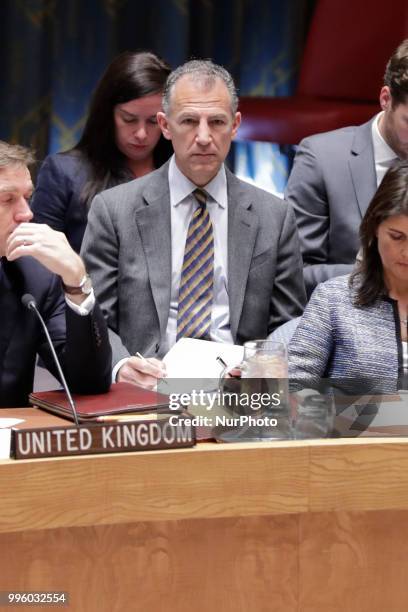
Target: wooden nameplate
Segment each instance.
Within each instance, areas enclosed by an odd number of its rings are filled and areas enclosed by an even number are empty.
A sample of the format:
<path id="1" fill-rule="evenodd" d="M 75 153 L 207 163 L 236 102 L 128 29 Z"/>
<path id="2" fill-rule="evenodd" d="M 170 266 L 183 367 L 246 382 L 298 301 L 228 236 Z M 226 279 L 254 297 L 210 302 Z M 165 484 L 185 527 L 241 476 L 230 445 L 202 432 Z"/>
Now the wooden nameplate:
<path id="1" fill-rule="evenodd" d="M 173 415 L 154 420 L 144 420 L 91 423 L 78 426 L 68 423 L 50 427 L 12 428 L 12 441 L 11 454 L 16 459 L 27 459 L 88 454 L 127 452 L 183 448 L 194 446 L 196 441 L 194 428 L 183 416 Z"/>

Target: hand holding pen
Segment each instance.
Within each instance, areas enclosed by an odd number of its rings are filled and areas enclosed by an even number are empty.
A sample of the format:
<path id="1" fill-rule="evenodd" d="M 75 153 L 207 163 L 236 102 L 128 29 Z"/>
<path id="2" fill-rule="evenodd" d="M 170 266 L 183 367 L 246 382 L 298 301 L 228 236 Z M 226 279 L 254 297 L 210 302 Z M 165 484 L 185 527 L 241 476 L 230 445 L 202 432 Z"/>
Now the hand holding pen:
<path id="1" fill-rule="evenodd" d="M 156 388 L 157 382 L 166 376 L 166 367 L 163 362 L 155 358 L 146 358 L 139 353 L 136 353 L 136 355 L 129 358 L 119 370 L 116 378 L 117 382 L 126 382 L 136 384 L 149 389 L 152 389 Z"/>

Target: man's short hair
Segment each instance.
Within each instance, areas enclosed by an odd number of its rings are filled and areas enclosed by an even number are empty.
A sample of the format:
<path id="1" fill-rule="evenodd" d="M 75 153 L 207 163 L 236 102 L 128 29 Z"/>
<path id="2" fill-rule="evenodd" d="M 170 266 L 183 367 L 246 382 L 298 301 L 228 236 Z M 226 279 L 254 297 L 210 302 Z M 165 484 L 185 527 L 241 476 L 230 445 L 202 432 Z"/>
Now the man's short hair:
<path id="1" fill-rule="evenodd" d="M 32 150 L 23 146 L 15 144 L 10 144 L 6 142 L 0 140 L 0 169 L 13 165 L 21 165 L 28 166 L 34 163 L 35 160 L 34 153 Z"/>
<path id="2" fill-rule="evenodd" d="M 202 82 L 205 87 L 211 88 L 214 84 L 217 78 L 223 81 L 227 88 L 231 99 L 231 108 L 233 115 L 237 111 L 238 105 L 238 97 L 236 88 L 232 77 L 228 71 L 221 66 L 214 63 L 210 60 L 190 60 L 172 71 L 168 77 L 166 82 L 163 94 L 163 108 L 165 113 L 169 115 L 172 91 L 177 81 L 182 77 L 187 75 L 198 82 Z"/>
<path id="3" fill-rule="evenodd" d="M 405 39 L 397 48 L 387 63 L 384 79 L 384 85 L 388 86 L 391 92 L 393 105 L 407 102 L 408 90 L 408 39 Z"/>

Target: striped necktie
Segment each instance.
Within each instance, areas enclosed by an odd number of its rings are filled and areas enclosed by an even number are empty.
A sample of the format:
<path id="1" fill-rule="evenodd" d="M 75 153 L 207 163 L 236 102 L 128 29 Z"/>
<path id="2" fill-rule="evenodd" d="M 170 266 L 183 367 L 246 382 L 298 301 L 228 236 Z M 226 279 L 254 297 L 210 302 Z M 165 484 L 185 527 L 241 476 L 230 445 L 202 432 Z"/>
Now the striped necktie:
<path id="1" fill-rule="evenodd" d="M 214 243 L 212 223 L 206 205 L 207 193 L 200 189 L 196 189 L 193 194 L 199 205 L 193 214 L 188 230 L 179 290 L 177 326 L 177 340 L 182 337 L 203 338 L 209 339 L 211 323 L 211 313 L 213 297 L 214 251 Z"/>

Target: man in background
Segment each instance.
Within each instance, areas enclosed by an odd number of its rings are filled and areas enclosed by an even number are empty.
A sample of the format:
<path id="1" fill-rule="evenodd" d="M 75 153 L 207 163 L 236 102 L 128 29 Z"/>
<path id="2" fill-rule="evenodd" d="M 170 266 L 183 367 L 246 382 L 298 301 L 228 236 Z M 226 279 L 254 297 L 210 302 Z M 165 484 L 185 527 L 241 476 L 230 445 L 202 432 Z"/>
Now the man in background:
<path id="1" fill-rule="evenodd" d="M 366 123 L 357 127 L 348 127 L 308 137 L 300 143 L 286 190 L 285 199 L 293 205 L 297 220 L 304 263 L 304 276 L 307 293 L 311 293 L 317 284 L 334 276 L 350 273 L 359 248 L 358 232 L 361 220 L 376 190 L 389 167 L 398 159 L 406 159 L 408 155 L 408 38 L 395 51 L 388 63 L 379 97 L 381 112 Z"/>
<path id="2" fill-rule="evenodd" d="M 111 373 L 111 351 L 105 322 L 97 305 L 81 258 L 72 250 L 63 234 L 43 225 L 29 223 L 32 217 L 29 202 L 33 189 L 28 165 L 34 161 L 29 149 L 0 141 L 0 397 L 0 406 L 7 407 L 28 405 L 28 396 L 32 389 L 36 354 L 38 352 L 49 370 L 58 377 L 49 347 L 37 317 L 23 305 L 21 299 L 24 294 L 32 295 L 45 321 L 56 350 L 59 355 L 67 382 L 73 392 L 96 393 L 105 391 L 109 388 Z"/>
<path id="3" fill-rule="evenodd" d="M 237 344 L 256 338 L 264 338 L 279 325 L 301 314 L 305 301 L 301 259 L 294 216 L 290 206 L 270 194 L 239 180 L 225 168 L 224 162 L 241 121 L 235 87 L 229 72 L 210 61 L 193 60 L 171 72 L 166 84 L 163 100 L 163 112 L 158 112 L 158 121 L 165 137 L 172 141 L 175 154 L 166 165 L 145 177 L 104 192 L 93 199 L 83 244 L 82 253 L 110 328 L 117 379 L 152 386 L 165 372 L 159 360 L 180 337 L 191 337 Z M 134 355 L 141 352 L 144 359 Z"/>

